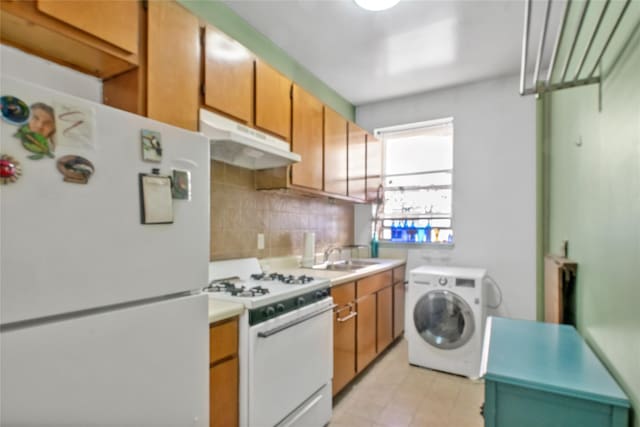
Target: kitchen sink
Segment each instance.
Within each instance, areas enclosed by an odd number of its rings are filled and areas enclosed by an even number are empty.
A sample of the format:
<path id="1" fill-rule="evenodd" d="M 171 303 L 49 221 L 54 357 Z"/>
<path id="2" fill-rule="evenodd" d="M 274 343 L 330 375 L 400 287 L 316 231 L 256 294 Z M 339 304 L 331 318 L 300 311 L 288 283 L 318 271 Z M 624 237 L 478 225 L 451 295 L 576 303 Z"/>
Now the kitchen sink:
<path id="1" fill-rule="evenodd" d="M 313 266 L 312 269 L 320 270 L 339 271 L 356 271 L 373 265 L 377 265 L 379 263 L 375 261 L 361 260 L 349 260 L 347 261 L 338 261 L 331 263 L 328 262 L 321 264 Z"/>

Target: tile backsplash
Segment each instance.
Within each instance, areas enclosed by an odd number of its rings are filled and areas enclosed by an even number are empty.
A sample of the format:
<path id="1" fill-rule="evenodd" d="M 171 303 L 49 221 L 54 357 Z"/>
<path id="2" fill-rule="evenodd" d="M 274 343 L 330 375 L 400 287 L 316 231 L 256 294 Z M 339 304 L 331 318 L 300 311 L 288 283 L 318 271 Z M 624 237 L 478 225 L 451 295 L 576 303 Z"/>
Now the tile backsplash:
<path id="1" fill-rule="evenodd" d="M 256 191 L 254 184 L 254 172 L 216 161 L 211 161 L 211 225 L 210 260 L 216 260 L 243 257 L 257 257 L 262 258 L 292 255 L 302 255 L 304 231 L 312 231 L 316 233 L 316 251 L 321 252 L 330 245 L 345 245 L 353 242 L 353 206 L 347 203 L 319 198 L 313 198 L 283 191 Z M 257 250 L 257 235 L 262 232 L 265 237 L 265 249 Z"/>

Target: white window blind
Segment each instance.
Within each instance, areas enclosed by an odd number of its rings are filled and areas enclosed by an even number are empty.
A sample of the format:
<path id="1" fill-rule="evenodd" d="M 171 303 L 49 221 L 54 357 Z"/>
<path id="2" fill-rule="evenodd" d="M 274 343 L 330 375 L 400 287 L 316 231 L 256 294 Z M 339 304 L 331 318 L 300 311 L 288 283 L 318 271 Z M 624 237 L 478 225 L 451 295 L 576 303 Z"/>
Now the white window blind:
<path id="1" fill-rule="evenodd" d="M 453 118 L 439 120 L 380 129 L 376 132 L 383 142 L 383 183 L 384 189 L 383 208 L 378 210 L 376 223 L 381 228 L 377 231 L 382 241 L 432 243 L 453 243 L 452 207 L 453 147 Z"/>

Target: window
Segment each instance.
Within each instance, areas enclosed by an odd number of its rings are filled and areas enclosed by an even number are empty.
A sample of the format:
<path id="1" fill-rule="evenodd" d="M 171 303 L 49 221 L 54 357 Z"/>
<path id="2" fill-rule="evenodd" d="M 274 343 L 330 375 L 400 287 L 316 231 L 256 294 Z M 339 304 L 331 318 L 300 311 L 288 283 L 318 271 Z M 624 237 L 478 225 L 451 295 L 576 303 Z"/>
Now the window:
<path id="1" fill-rule="evenodd" d="M 383 203 L 377 210 L 374 227 L 379 227 L 378 234 L 382 241 L 426 243 L 453 243 L 452 202 L 453 147 L 453 118 L 438 120 L 375 130 L 376 134 L 383 139 L 383 180 L 384 192 Z"/>

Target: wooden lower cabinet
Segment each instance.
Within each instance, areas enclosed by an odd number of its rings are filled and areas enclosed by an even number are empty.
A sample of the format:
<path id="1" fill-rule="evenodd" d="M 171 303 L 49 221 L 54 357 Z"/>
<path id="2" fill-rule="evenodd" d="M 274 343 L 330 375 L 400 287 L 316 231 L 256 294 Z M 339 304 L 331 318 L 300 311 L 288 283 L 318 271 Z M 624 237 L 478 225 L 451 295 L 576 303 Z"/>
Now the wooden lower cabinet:
<path id="1" fill-rule="evenodd" d="M 234 357 L 216 365 L 210 368 L 210 427 L 230 427 L 238 425 L 238 358 Z"/>
<path id="2" fill-rule="evenodd" d="M 209 399 L 209 414 L 211 427 L 231 427 L 238 426 L 239 420 L 239 386 L 238 341 L 238 317 L 228 320 L 224 320 L 210 325 L 210 342 Z"/>
<path id="3" fill-rule="evenodd" d="M 356 310 L 358 314 L 356 323 L 357 325 L 357 348 L 356 367 L 357 373 L 361 371 L 370 363 L 374 360 L 377 354 L 376 347 L 376 294 L 370 294 L 360 298 L 356 302 Z"/>
<path id="4" fill-rule="evenodd" d="M 404 313 L 396 313 L 397 307 L 404 309 L 404 283 L 398 288 L 392 285 L 393 275 L 392 269 L 361 278 L 357 281 L 335 286 L 331 290 L 331 294 L 336 305 L 334 309 L 334 357 L 333 396 L 337 394 L 384 351 L 398 335 L 395 334 L 394 321 L 400 316 L 404 317 Z M 402 290 L 402 300 L 394 294 Z"/>
<path id="5" fill-rule="evenodd" d="M 389 286 L 377 292 L 377 315 L 376 319 L 377 325 L 377 353 L 379 353 L 388 347 L 393 340 L 393 287 Z"/>
<path id="6" fill-rule="evenodd" d="M 393 287 L 393 339 L 397 338 L 404 332 L 405 318 L 405 285 L 403 281 L 399 283 L 395 283 Z"/>
<path id="7" fill-rule="evenodd" d="M 405 318 L 405 297 L 406 293 L 405 282 L 405 266 L 401 266 L 393 269 L 393 338 L 396 339 L 404 332 Z"/>
<path id="8" fill-rule="evenodd" d="M 344 388 L 356 375 L 356 326 L 355 287 L 355 282 L 349 283 L 332 288 L 331 293 L 335 304 L 333 325 L 334 337 L 334 369 L 332 387 L 334 395 Z"/>

